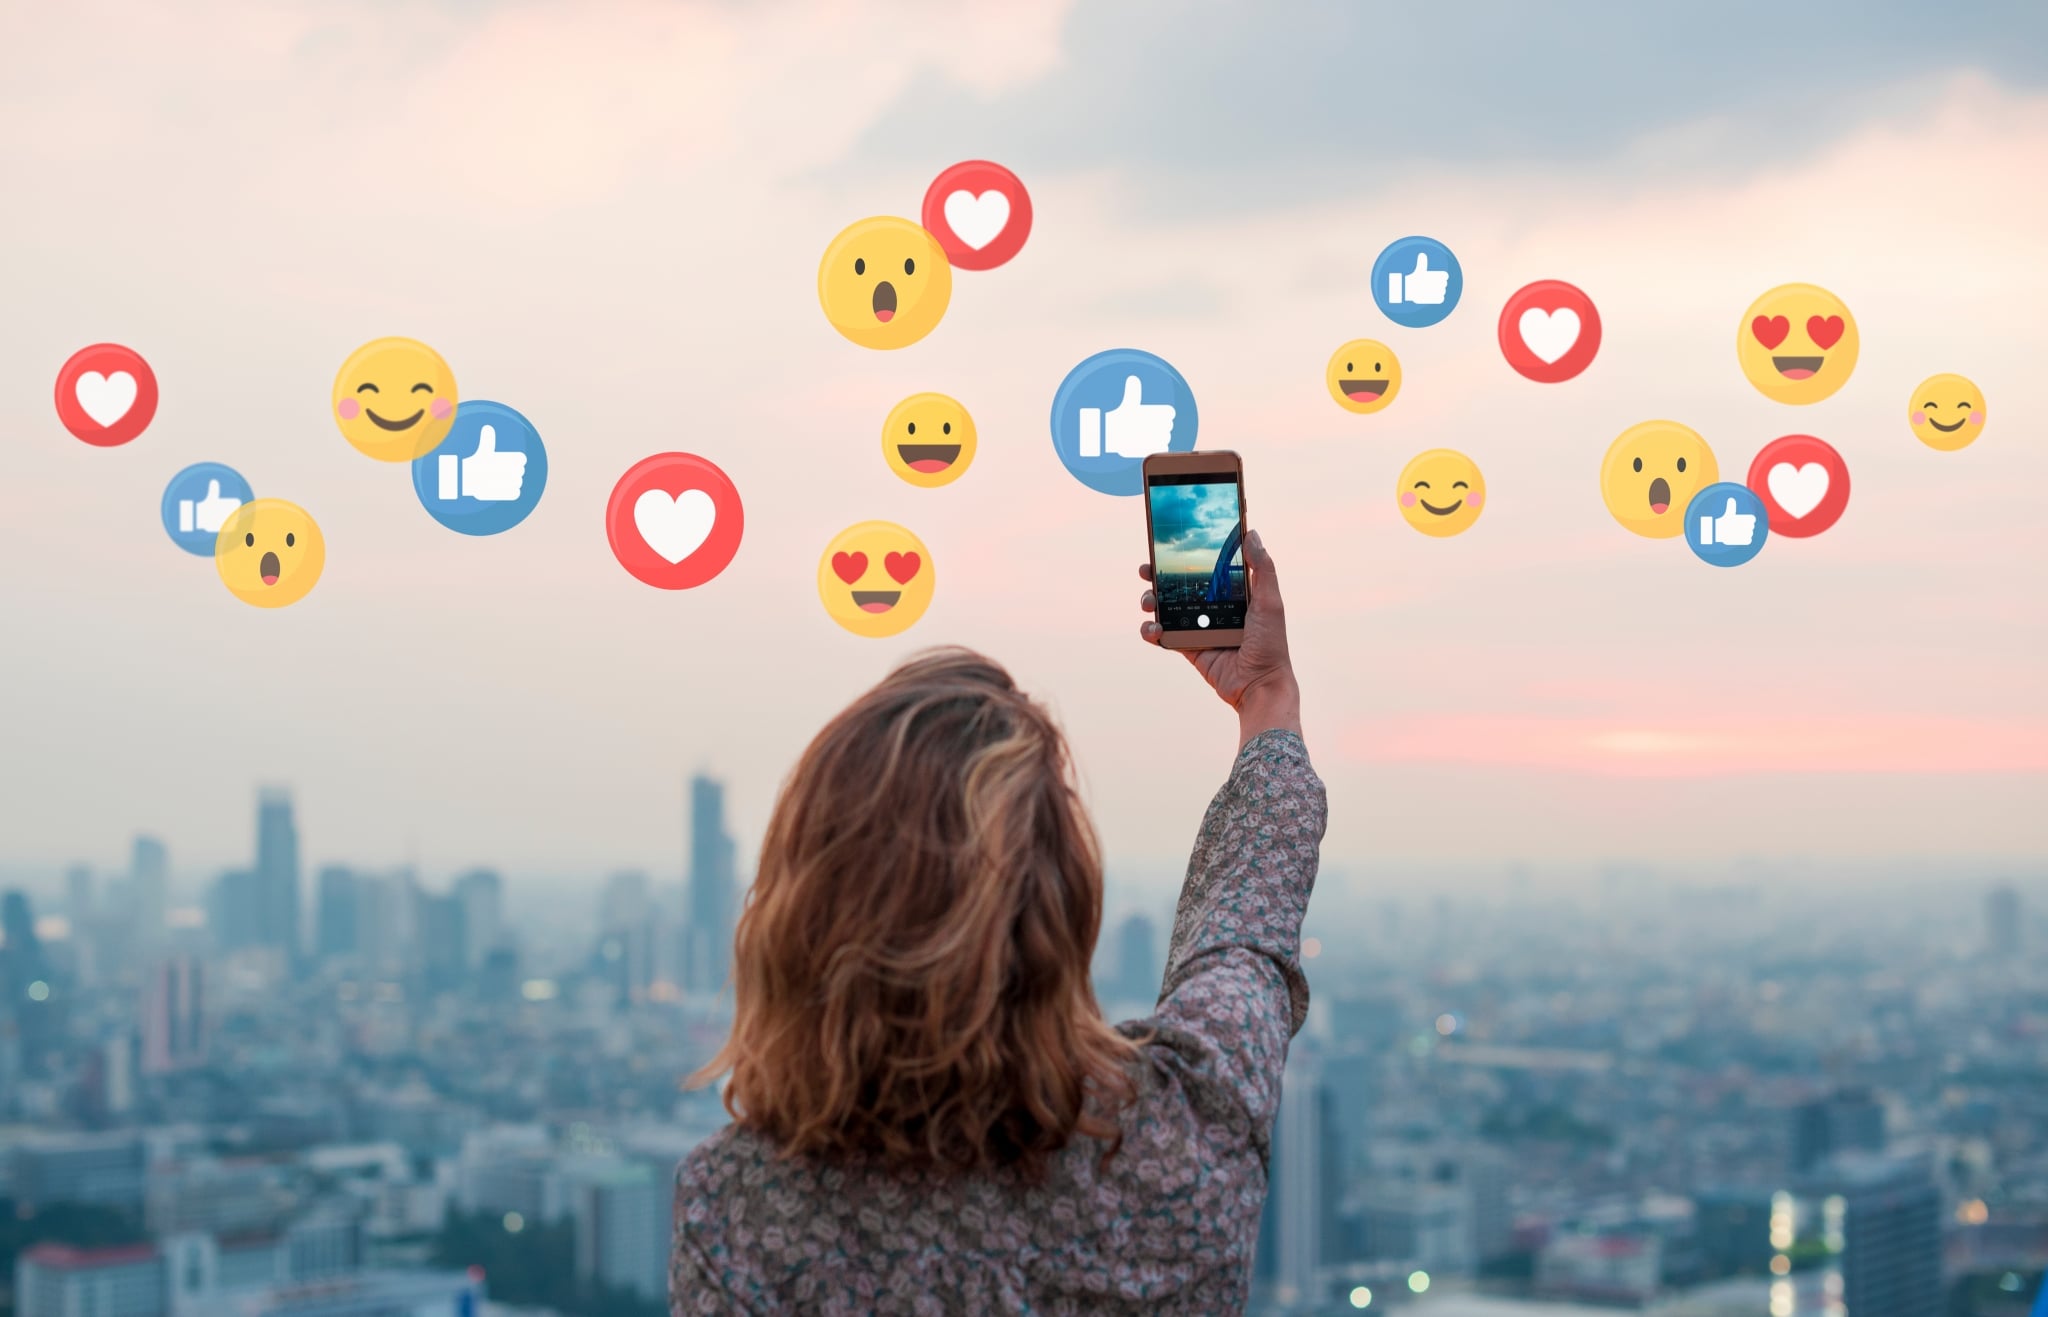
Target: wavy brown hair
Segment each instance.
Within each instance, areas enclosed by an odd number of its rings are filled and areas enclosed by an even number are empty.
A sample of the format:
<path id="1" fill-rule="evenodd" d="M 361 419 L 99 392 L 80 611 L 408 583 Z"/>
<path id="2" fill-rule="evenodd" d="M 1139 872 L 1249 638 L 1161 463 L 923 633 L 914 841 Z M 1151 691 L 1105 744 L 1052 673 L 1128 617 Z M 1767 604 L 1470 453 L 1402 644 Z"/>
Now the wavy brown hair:
<path id="1" fill-rule="evenodd" d="M 766 1135 L 785 1155 L 877 1158 L 893 1168 L 937 1167 L 965 1171 L 1015 1165 L 1032 1176 L 1077 1134 L 1117 1144 L 1117 1113 L 1133 1098 L 1135 1045 L 1103 1022 L 1088 976 L 1101 918 L 1102 871 L 1096 838 L 1079 800 L 1064 739 L 1048 713 L 1016 688 L 1005 669 L 974 652 L 948 648 L 911 659 L 838 715 L 814 739 L 781 789 L 735 940 L 733 1034 L 695 1083 L 731 1072 L 724 1102 L 738 1123 Z"/>

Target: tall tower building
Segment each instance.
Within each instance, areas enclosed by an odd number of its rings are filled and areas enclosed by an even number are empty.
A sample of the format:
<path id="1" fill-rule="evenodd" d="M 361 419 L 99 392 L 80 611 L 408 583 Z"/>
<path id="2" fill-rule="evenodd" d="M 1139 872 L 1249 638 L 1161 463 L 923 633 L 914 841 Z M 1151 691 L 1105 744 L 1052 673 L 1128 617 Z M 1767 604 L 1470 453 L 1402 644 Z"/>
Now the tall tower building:
<path id="1" fill-rule="evenodd" d="M 1261 1221 L 1253 1277 L 1279 1307 L 1307 1304 L 1315 1298 L 1317 1273 L 1334 1252 L 1339 1164 L 1333 1153 L 1329 1096 L 1316 1059 L 1300 1050 L 1288 1057 L 1271 1141 L 1268 1195 Z"/>
<path id="2" fill-rule="evenodd" d="M 83 938 L 87 925 L 96 915 L 94 879 L 91 869 L 83 864 L 69 867 L 66 874 L 66 910 L 75 938 Z"/>
<path id="3" fill-rule="evenodd" d="M 1156 1003 L 1162 984 L 1162 972 L 1159 961 L 1156 930 L 1153 921 L 1142 913 L 1133 913 L 1119 924 L 1117 932 L 1117 957 L 1116 996 L 1120 1003 Z"/>
<path id="4" fill-rule="evenodd" d="M 684 988 L 695 993 L 716 993 L 725 987 L 730 969 L 736 902 L 735 846 L 724 825 L 724 784 L 701 773 L 690 781 L 690 827 L 684 958 Z"/>
<path id="5" fill-rule="evenodd" d="M 1994 958 L 2017 959 L 2023 950 L 2023 912 L 2019 891 L 2010 885 L 2001 885 L 1990 890 L 1985 897 L 1986 939 L 1987 952 Z"/>
<path id="6" fill-rule="evenodd" d="M 1830 1159 L 1801 1189 L 1801 1196 L 1818 1201 L 1824 1246 L 1836 1256 L 1841 1278 L 1843 1308 L 1852 1317 L 1921 1317 L 1942 1311 L 1943 1269 L 1941 1192 L 1927 1165 L 1907 1159 L 1849 1151 Z"/>
<path id="7" fill-rule="evenodd" d="M 259 796 L 255 874 L 259 905 L 256 922 L 262 945 L 284 948 L 289 964 L 298 964 L 303 946 L 300 931 L 300 868 L 299 845 L 290 795 L 281 789 L 267 789 Z"/>
<path id="8" fill-rule="evenodd" d="M 146 1075 L 164 1075 L 203 1064 L 206 1057 L 202 968 L 196 958 L 179 955 L 156 965 L 145 978 L 141 1015 L 142 1047 L 141 1070 Z"/>
<path id="9" fill-rule="evenodd" d="M 362 947 L 360 919 L 362 900 L 357 874 L 347 867 L 331 865 L 320 868 L 316 883 L 315 949 L 321 960 L 356 954 Z"/>
<path id="10" fill-rule="evenodd" d="M 487 954 L 503 942 L 503 908 L 502 881 L 496 870 L 476 869 L 463 874 L 454 884 L 453 893 L 462 908 L 465 928 L 467 968 L 479 968 Z"/>
<path id="11" fill-rule="evenodd" d="M 168 896 L 168 852 L 163 842 L 151 836 L 139 835 L 133 841 L 129 875 L 135 903 L 136 933 L 139 944 L 146 947 L 161 941 L 165 934 Z"/>

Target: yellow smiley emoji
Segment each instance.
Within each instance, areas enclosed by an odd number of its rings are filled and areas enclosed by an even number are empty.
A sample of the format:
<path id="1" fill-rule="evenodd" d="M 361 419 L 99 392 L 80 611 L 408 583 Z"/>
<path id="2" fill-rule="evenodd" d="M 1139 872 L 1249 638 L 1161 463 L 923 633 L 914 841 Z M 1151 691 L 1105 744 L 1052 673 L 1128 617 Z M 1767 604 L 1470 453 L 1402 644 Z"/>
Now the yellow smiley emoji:
<path id="1" fill-rule="evenodd" d="M 893 523 L 870 520 L 845 529 L 830 542 L 821 558 L 818 573 L 819 596 L 830 618 L 855 635 L 876 638 L 893 636 L 911 627 L 923 614 L 934 596 L 934 571 L 928 550 L 913 534 Z"/>
<path id="2" fill-rule="evenodd" d="M 965 472 L 976 456 L 976 431 L 971 417 L 957 401 L 939 393 L 923 393 L 904 399 L 891 410 L 883 427 L 882 446 L 887 466 L 902 479 L 915 486 L 933 488 L 949 484 Z"/>
<path id="3" fill-rule="evenodd" d="M 324 567 L 324 539 L 316 523 L 301 507 L 280 499 L 257 499 L 245 504 L 230 514 L 216 541 L 215 557 L 218 574 L 230 592 L 245 603 L 264 608 L 284 607 L 301 599 L 316 586 Z"/>
<path id="4" fill-rule="evenodd" d="M 1810 284 L 1787 284 L 1770 290 L 1750 305 L 1737 329 L 1737 360 L 1746 379 L 1768 398 L 1788 404 L 1810 404 L 1830 396 L 1846 383 L 1858 360 L 1859 338 L 1854 318 L 1841 300 L 1825 289 Z"/>
<path id="5" fill-rule="evenodd" d="M 1401 386 L 1401 367 L 1389 346 L 1375 340 L 1359 339 L 1345 343 L 1333 355 L 1326 368 L 1326 384 L 1334 400 L 1349 412 L 1368 414 L 1382 410 L 1393 401 Z"/>
<path id="6" fill-rule="evenodd" d="M 1954 451 L 1968 446 L 1982 433 L 1986 420 L 1986 406 L 1981 390 L 1969 378 L 1950 373 L 1936 375 L 1922 382 L 1912 395 L 1910 419 L 1914 434 L 1927 446 L 1944 451 Z"/>
<path id="7" fill-rule="evenodd" d="M 409 338 L 380 338 L 359 348 L 345 361 L 335 381 L 332 404 L 337 424 L 345 439 L 360 452 L 377 460 L 408 463 L 438 447 L 453 425 L 458 400 L 453 375 L 445 360 L 429 346 Z"/>
<path id="8" fill-rule="evenodd" d="M 1455 450 L 1437 449 L 1422 453 L 1405 465 L 1397 481 L 1397 502 L 1403 519 L 1416 530 L 1434 537 L 1449 537 L 1469 529 L 1481 515 L 1485 500 L 1484 478 L 1470 458 Z"/>
<path id="9" fill-rule="evenodd" d="M 875 349 L 897 349 L 919 340 L 937 326 L 950 301 L 951 269 L 944 251 L 925 229 L 905 219 L 874 216 L 847 227 L 829 245 L 820 264 L 818 281 L 820 303 L 830 324 L 852 343 Z"/>
<path id="10" fill-rule="evenodd" d="M 1718 466 L 1712 450 L 1697 432 L 1674 422 L 1658 420 L 1635 424 L 1616 438 L 1603 459 L 1600 476 L 1602 498 L 1610 513 L 1623 527 L 1648 538 L 1670 538 L 1683 534 L 1685 510 L 1696 492 L 1718 480 Z"/>

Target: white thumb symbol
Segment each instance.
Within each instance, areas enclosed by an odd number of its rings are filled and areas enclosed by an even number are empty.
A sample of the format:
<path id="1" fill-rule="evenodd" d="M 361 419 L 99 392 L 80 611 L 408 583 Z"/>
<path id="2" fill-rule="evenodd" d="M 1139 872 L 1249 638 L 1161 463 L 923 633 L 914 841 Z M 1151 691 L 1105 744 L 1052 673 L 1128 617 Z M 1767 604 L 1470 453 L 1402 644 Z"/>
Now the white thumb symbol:
<path id="1" fill-rule="evenodd" d="M 474 455 L 482 455 L 495 453 L 495 426 L 486 423 L 481 428 L 479 443 Z"/>
<path id="2" fill-rule="evenodd" d="M 220 482 L 217 480 L 210 480 L 206 498 L 208 501 L 215 500 L 220 498 Z"/>

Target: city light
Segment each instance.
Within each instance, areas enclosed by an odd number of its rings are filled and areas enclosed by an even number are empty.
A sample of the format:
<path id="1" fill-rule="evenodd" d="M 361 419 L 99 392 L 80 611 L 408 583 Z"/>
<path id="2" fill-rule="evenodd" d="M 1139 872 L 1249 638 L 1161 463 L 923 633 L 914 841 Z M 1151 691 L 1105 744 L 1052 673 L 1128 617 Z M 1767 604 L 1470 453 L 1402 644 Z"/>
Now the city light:
<path id="1" fill-rule="evenodd" d="M 1956 1217 L 1960 1223 L 1968 1225 L 1984 1225 L 1988 1220 L 1989 1214 L 1987 1205 L 1980 1199 L 1970 1199 L 1959 1204 L 1956 1211 Z"/>
<path id="2" fill-rule="evenodd" d="M 524 999 L 531 1002 L 541 1002 L 555 999 L 558 994 L 558 985 L 551 979 L 528 979 L 521 984 L 521 994 Z"/>
<path id="3" fill-rule="evenodd" d="M 1414 1293 L 1418 1294 L 1428 1291 L 1430 1284 L 1430 1277 L 1426 1271 L 1418 1270 L 1411 1273 L 1407 1279 L 1408 1288 Z"/>
<path id="4" fill-rule="evenodd" d="M 1312 960 L 1318 957 L 1323 949 L 1320 939 L 1313 937 L 1303 938 L 1301 945 L 1301 955 L 1304 960 Z"/>
<path id="5" fill-rule="evenodd" d="M 1788 1255 L 1780 1253 L 1773 1256 L 1770 1262 L 1769 1267 L 1773 1275 L 1780 1276 L 1788 1275 L 1791 1270 L 1791 1261 Z"/>
<path id="6" fill-rule="evenodd" d="M 503 1226 L 507 1233 L 518 1234 L 524 1229 L 525 1222 L 522 1214 L 516 1211 L 507 1211 L 503 1217 Z"/>
<path id="7" fill-rule="evenodd" d="M 48 1000 L 51 994 L 51 987 L 46 981 L 37 980 L 30 983 L 26 989 L 27 995 L 32 1001 L 41 1002 Z"/>
<path id="8" fill-rule="evenodd" d="M 1350 1290 L 1349 1299 L 1351 1306 L 1355 1309 L 1364 1309 L 1370 1307 L 1372 1300 L 1372 1292 L 1369 1287 L 1360 1285 Z"/>
<path id="9" fill-rule="evenodd" d="M 1446 1012 L 1438 1016 L 1435 1021 L 1435 1027 L 1438 1034 L 1447 1037 L 1456 1032 L 1458 1025 L 1458 1020 L 1454 1014 Z"/>

